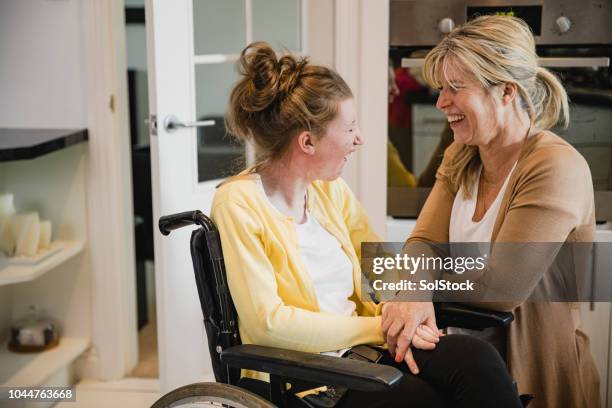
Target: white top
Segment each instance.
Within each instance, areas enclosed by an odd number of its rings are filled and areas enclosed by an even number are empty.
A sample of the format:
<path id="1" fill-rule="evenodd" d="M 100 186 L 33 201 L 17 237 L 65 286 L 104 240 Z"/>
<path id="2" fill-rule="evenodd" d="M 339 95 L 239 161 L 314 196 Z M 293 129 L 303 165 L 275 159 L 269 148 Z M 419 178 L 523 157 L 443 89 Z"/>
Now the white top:
<path id="1" fill-rule="evenodd" d="M 461 191 L 458 191 L 454 200 L 451 214 L 449 230 L 449 238 L 450 242 L 490 242 L 494 226 L 507 185 L 517 163 L 515 163 L 505 180 L 503 185 L 494 201 L 483 217 L 480 221 L 473 221 L 473 216 L 475 211 L 479 185 L 480 174 L 482 170 L 482 165 L 471 189 L 473 193 L 470 199 L 466 199 Z"/>
<path id="2" fill-rule="evenodd" d="M 311 277 L 321 312 L 351 316 L 356 312 L 356 306 L 354 302 L 348 299 L 354 291 L 352 265 L 348 257 L 342 249 L 339 241 L 330 233 L 307 211 L 306 213 L 307 219 L 303 224 L 295 224 L 301 256 Z M 341 350 L 320 353 L 333 356 L 342 356 L 349 348 Z"/>
<path id="3" fill-rule="evenodd" d="M 317 221 L 307 210 L 305 222 L 301 224 L 295 223 L 300 253 L 303 261 L 310 275 L 321 312 L 352 316 L 356 311 L 356 304 L 348 298 L 354 294 L 353 271 L 352 263 L 342 248 L 340 242 Z M 348 349 L 321 353 L 335 356 L 340 356 L 345 353 Z M 265 197 L 267 198 L 263 185 L 259 183 Z M 276 209 L 272 202 L 268 201 L 272 207 Z"/>
<path id="4" fill-rule="evenodd" d="M 481 168 L 472 187 L 472 198 L 466 199 L 461 191 L 456 194 L 452 209 L 449 228 L 449 242 L 471 242 L 484 243 L 485 248 L 480 246 L 467 249 L 465 246 L 458 248 L 451 245 L 451 256 L 468 256 L 475 257 L 490 252 L 490 244 L 493 230 L 510 177 L 517 163 L 515 163 L 505 180 L 493 203 L 480 221 L 472 221 L 476 206 Z M 493 344 L 505 357 L 505 332 L 496 328 L 488 328 L 481 331 L 449 327 L 447 331 L 450 334 L 468 334 L 479 338 Z"/>
<path id="5" fill-rule="evenodd" d="M 339 241 L 324 228 L 319 223 L 316 219 L 307 212 L 307 221 L 302 224 L 295 224 L 301 255 L 312 280 L 321 312 L 333 313 L 343 315 L 352 315 L 356 310 L 356 304 L 348 299 L 354 292 L 352 264 L 342 248 Z"/>

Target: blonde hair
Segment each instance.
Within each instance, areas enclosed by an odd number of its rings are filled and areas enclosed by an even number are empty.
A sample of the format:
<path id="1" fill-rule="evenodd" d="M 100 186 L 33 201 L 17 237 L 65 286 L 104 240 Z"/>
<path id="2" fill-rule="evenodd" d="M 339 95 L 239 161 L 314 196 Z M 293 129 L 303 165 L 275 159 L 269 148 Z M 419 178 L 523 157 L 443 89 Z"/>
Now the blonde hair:
<path id="1" fill-rule="evenodd" d="M 279 158 L 285 153 L 293 138 L 303 130 L 307 130 L 318 136 L 323 136 L 326 127 L 337 115 L 340 101 L 352 97 L 352 92 L 344 80 L 333 70 L 326 67 L 310 64 L 306 58 L 297 58 L 291 55 L 285 55 L 279 58 L 266 42 L 257 42 L 249 45 L 242 51 L 239 62 L 239 69 L 242 77 L 233 88 L 226 116 L 226 127 L 232 135 L 242 141 L 253 141 L 256 149 L 256 160 L 252 170 L 257 171 L 269 163 Z"/>
<path id="2" fill-rule="evenodd" d="M 537 55 L 535 51 L 535 41 L 529 26 L 521 19 L 505 16 L 480 16 L 453 30 L 435 47 L 426 56 L 423 71 L 423 77 L 430 86 L 439 89 L 444 81 L 448 82 L 447 75 L 449 67 L 458 68 L 463 72 L 471 75 L 486 89 L 506 83 L 515 84 L 518 90 L 520 106 L 529 114 L 532 130 L 539 131 L 552 128 L 559 122 L 566 126 L 569 124 L 569 109 L 566 91 L 555 75 L 546 69 L 537 65 Z M 452 161 L 442 171 L 457 191 L 462 187 L 466 198 L 471 196 L 471 186 L 475 179 L 481 162 L 476 146 L 462 145 Z"/>

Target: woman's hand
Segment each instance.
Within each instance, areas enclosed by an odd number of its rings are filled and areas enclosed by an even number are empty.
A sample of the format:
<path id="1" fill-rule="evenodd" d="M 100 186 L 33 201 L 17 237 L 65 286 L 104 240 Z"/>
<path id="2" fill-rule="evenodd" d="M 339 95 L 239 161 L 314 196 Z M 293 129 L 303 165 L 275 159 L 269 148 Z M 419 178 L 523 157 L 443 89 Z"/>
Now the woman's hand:
<path id="1" fill-rule="evenodd" d="M 382 309 L 382 331 L 391 354 L 398 363 L 404 360 L 413 374 L 418 374 L 419 370 L 410 349 L 412 342 L 418 326 L 422 324 L 428 326 L 434 334 L 439 332 L 435 322 L 435 314 L 432 302 L 387 302 Z M 434 348 L 436 342 L 430 341 L 434 339 L 434 336 L 425 334 L 424 337 L 420 337 L 418 341 L 421 348 L 425 347 L 425 343 L 430 343 L 426 347 Z"/>
<path id="2" fill-rule="evenodd" d="M 416 330 L 412 340 L 412 347 L 423 350 L 430 350 L 434 349 L 439 341 L 440 336 L 441 337 L 445 335 L 439 330 L 436 332 L 427 325 L 419 325 Z"/>

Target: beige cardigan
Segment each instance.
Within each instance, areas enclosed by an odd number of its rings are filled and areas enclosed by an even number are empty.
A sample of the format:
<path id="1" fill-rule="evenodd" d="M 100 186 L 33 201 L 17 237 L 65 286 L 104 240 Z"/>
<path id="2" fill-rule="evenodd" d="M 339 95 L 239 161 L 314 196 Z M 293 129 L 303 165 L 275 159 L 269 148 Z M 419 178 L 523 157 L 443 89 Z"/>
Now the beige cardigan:
<path id="1" fill-rule="evenodd" d="M 593 241 L 595 232 L 594 199 L 590 170 L 584 158 L 569 144 L 551 132 L 545 131 L 530 138 L 525 142 L 503 198 L 492 236 L 493 242 L 544 242 Z M 536 396 L 529 408 L 555 407 L 599 407 L 599 378 L 591 355 L 588 336 L 580 330 L 576 312 L 577 304 L 558 303 L 499 302 L 495 303 L 480 303 L 479 307 L 501 311 L 513 310 L 516 319 L 507 330 L 507 362 L 511 375 L 517 381 L 520 394 L 532 394 Z M 420 242 L 448 242 L 451 211 L 456 192 L 445 175 L 445 164 L 457 151 L 459 146 L 454 143 L 447 149 L 431 193 L 419 217 L 414 231 L 408 241 L 408 245 Z M 518 285 L 515 279 L 511 284 Z"/>

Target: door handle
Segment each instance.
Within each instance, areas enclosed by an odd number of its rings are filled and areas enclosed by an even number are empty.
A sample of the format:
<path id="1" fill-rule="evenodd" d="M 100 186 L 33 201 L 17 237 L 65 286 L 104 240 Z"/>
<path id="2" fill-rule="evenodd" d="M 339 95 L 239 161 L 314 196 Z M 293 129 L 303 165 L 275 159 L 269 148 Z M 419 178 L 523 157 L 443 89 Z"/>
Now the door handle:
<path id="1" fill-rule="evenodd" d="M 174 115 L 167 115 L 164 121 L 164 127 L 167 132 L 171 133 L 181 128 L 194 127 L 201 127 L 214 126 L 216 122 L 215 120 L 208 120 L 188 122 L 182 122 Z"/>

